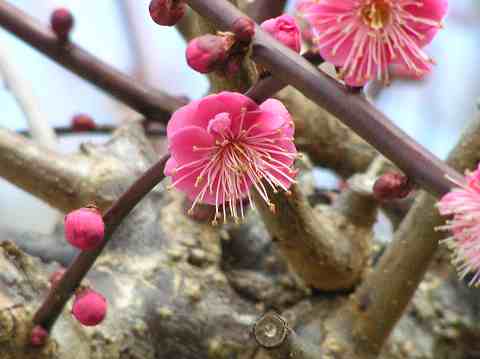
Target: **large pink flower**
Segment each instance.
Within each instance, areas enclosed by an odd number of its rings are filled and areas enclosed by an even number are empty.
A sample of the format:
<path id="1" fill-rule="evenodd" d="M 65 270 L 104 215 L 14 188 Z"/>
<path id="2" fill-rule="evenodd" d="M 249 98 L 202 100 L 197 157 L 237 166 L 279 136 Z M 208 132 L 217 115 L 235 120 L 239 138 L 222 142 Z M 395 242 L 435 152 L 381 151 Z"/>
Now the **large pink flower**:
<path id="1" fill-rule="evenodd" d="M 252 203 L 250 190 L 254 187 L 265 201 L 273 208 L 267 193 L 267 187 L 286 191 L 294 181 L 295 172 L 292 167 L 296 154 L 296 149 L 293 143 L 294 126 L 290 115 L 281 102 L 270 98 L 259 106 L 245 95 L 229 92 L 222 92 L 192 102 L 176 111 L 168 123 L 167 132 L 171 157 L 166 166 L 165 174 L 172 177 L 172 186 L 185 192 L 193 202 L 192 209 L 200 202 L 216 205 L 215 223 L 220 214 L 220 208 L 223 203 L 223 216 L 225 221 L 227 206 L 232 216 L 236 219 L 244 216 L 243 198 L 247 198 Z"/>
<path id="2" fill-rule="evenodd" d="M 430 72 L 433 61 L 421 48 L 430 43 L 440 27 L 448 6 L 447 0 L 301 0 L 298 6 L 299 10 L 312 26 L 316 47 L 324 59 L 342 68 L 341 76 L 348 85 L 359 86 L 374 78 L 382 78 L 387 84 L 389 80 L 388 65 L 393 62 L 402 65 L 411 73 L 419 77 Z"/>
<path id="3" fill-rule="evenodd" d="M 460 275 L 463 279 L 468 273 L 474 273 L 469 285 L 478 285 L 480 282 L 480 165 L 476 171 L 467 174 L 465 183 L 458 183 L 459 187 L 454 189 L 442 197 L 438 204 L 439 211 L 442 215 L 451 216 L 451 219 L 443 226 L 436 228 L 442 230 L 447 230 L 451 232 L 452 236 L 443 241 L 449 248 L 453 250 L 453 263 L 456 265 Z"/>

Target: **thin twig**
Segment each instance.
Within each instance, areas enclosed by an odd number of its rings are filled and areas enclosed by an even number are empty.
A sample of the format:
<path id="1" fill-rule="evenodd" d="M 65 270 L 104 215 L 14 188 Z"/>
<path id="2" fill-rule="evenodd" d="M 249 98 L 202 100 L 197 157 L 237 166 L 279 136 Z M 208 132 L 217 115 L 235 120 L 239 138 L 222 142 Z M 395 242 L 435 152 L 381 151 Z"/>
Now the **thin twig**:
<path id="1" fill-rule="evenodd" d="M 292 85 L 298 89 L 305 95 L 334 115 L 378 150 L 418 183 L 431 193 L 438 195 L 445 193 L 450 190 L 452 184 L 444 175 L 459 180 L 463 180 L 459 174 L 415 141 L 395 125 L 382 113 L 373 107 L 361 93 L 353 93 L 333 79 L 322 73 L 305 59 L 284 46 L 257 27 L 253 44 L 252 58 L 272 72 L 281 80 Z M 228 29 L 238 18 L 245 17 L 243 13 L 225 0 L 186 0 L 192 8 L 222 29 Z"/>
<path id="2" fill-rule="evenodd" d="M 86 130 L 82 131 L 76 130 L 69 126 L 64 126 L 54 127 L 53 129 L 57 135 L 101 135 L 110 134 L 115 131 L 119 127 L 108 125 L 96 126 L 96 127 L 90 130 Z M 166 136 L 166 131 L 163 129 L 150 129 L 146 128 L 146 136 Z M 31 132 L 28 130 L 20 130 L 16 132 L 25 136 L 31 136 Z"/>
<path id="3" fill-rule="evenodd" d="M 105 240 L 99 247 L 93 250 L 81 252 L 67 270 L 56 286 L 52 288 L 44 302 L 35 314 L 33 321 L 47 330 L 50 330 L 61 313 L 67 301 L 72 295 L 95 262 L 122 221 L 145 196 L 160 182 L 164 179 L 164 167 L 170 155 L 165 155 L 139 178 L 133 184 L 106 212 L 103 217 L 106 227 Z"/>
<path id="4" fill-rule="evenodd" d="M 57 143 L 55 134 L 48 122 L 46 114 L 42 110 L 37 99 L 33 93 L 30 85 L 22 75 L 22 71 L 18 67 L 16 63 L 9 58 L 9 54 L 6 47 L 4 43 L 0 47 L 0 74 L 12 94 L 16 100 L 19 106 L 22 110 L 28 123 L 33 138 L 41 145 L 52 150 L 57 149 Z"/>
<path id="5" fill-rule="evenodd" d="M 73 43 L 64 44 L 58 40 L 52 31 L 24 12 L 16 8 L 6 1 L 0 1 L 0 26 L 11 32 L 47 56 L 105 91 L 111 95 L 147 117 L 159 118 L 166 123 L 172 112 L 186 103 L 182 100 L 141 84 L 130 77 L 115 69 Z"/>

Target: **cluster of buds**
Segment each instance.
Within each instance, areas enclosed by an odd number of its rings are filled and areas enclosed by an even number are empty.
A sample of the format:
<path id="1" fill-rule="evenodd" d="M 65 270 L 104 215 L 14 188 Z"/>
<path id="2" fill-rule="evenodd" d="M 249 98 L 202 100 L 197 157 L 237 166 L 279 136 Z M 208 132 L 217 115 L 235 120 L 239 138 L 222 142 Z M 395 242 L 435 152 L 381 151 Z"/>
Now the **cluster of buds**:
<path id="1" fill-rule="evenodd" d="M 255 24 L 251 19 L 245 18 L 239 18 L 232 26 L 232 32 L 220 32 L 216 35 L 208 34 L 195 38 L 188 44 L 186 52 L 186 59 L 189 66 L 196 71 L 204 74 L 216 71 L 227 76 L 233 75 L 239 71 L 244 58 L 248 51 L 249 45 L 255 33 Z"/>

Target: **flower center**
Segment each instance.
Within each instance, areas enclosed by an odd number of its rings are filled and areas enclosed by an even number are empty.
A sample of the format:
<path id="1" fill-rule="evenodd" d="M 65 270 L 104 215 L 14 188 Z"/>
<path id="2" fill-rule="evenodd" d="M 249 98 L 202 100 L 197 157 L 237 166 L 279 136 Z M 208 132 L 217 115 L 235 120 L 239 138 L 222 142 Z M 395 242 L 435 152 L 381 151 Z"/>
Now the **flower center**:
<path id="1" fill-rule="evenodd" d="M 371 0 L 363 7 L 361 12 L 364 23 L 374 30 L 379 30 L 383 28 L 390 23 L 391 15 L 391 8 L 390 1 L 386 0 Z"/>

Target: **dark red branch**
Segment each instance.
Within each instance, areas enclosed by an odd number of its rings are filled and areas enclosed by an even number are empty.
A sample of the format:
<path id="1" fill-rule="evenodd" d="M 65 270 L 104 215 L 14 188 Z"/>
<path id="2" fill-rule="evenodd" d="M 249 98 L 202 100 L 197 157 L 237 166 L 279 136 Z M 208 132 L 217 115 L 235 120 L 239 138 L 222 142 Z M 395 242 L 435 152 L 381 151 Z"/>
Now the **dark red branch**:
<path id="1" fill-rule="evenodd" d="M 49 331 L 61 313 L 66 303 L 76 290 L 107 244 L 113 234 L 121 222 L 142 199 L 146 195 L 160 182 L 164 179 L 164 167 L 170 155 L 166 155 L 141 176 L 106 212 L 103 217 L 106 227 L 105 239 L 101 246 L 93 250 L 81 252 L 63 275 L 61 279 L 56 286 L 52 288 L 47 297 L 36 313 L 33 320 L 35 324 L 39 325 Z"/>
<path id="2" fill-rule="evenodd" d="M 361 93 L 352 93 L 335 80 L 322 73 L 305 59 L 284 46 L 257 27 L 253 45 L 252 56 L 254 60 L 267 68 L 280 80 L 294 86 L 306 96 L 324 108 L 339 119 L 393 162 L 420 185 L 433 194 L 440 195 L 450 190 L 452 183 L 444 176 L 447 175 L 458 180 L 463 180 L 458 173 L 416 142 L 404 132 L 392 123 L 386 116 L 371 105 Z M 190 6 L 197 12 L 222 29 L 228 29 L 237 19 L 246 16 L 226 0 L 187 0 Z"/>
<path id="3" fill-rule="evenodd" d="M 100 126 L 97 126 L 93 129 L 90 130 L 80 131 L 72 129 L 72 127 L 68 126 L 55 127 L 54 130 L 57 135 L 95 135 L 110 134 L 117 129 L 117 127 L 108 125 L 104 125 Z M 146 128 L 146 135 L 151 136 L 166 136 L 166 131 L 162 129 L 152 129 Z M 25 136 L 30 136 L 30 131 L 26 130 L 20 130 L 16 132 Z"/>
<path id="4" fill-rule="evenodd" d="M 48 27 L 43 25 L 29 15 L 13 6 L 6 1 L 0 1 L 0 26 L 4 28 L 47 56 L 84 79 L 94 84 L 114 97 L 147 117 L 159 118 L 166 122 L 173 111 L 186 103 L 182 100 L 174 97 L 157 90 L 138 83 L 135 79 L 130 77 L 115 69 L 73 43 L 65 43 L 58 40 L 56 36 Z"/>

